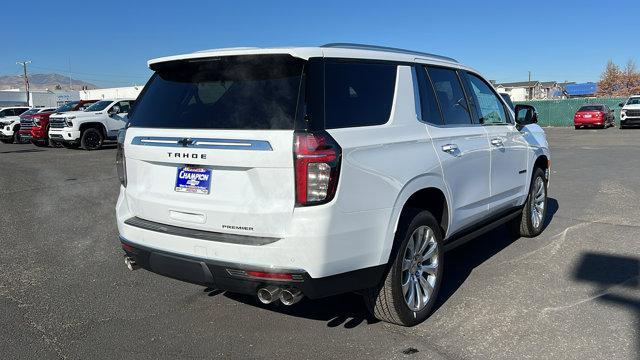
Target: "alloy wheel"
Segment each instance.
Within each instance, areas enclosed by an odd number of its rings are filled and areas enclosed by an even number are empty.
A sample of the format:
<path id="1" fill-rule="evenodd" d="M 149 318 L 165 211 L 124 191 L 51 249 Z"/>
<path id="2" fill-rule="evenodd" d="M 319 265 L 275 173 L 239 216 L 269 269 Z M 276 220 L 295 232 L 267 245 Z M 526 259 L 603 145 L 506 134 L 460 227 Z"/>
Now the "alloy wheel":
<path id="1" fill-rule="evenodd" d="M 403 296 L 406 304 L 413 311 L 419 311 L 423 309 L 432 297 L 436 281 L 438 266 L 438 245 L 433 230 L 427 226 L 420 226 L 414 230 L 405 249 L 402 261 L 401 283 Z"/>

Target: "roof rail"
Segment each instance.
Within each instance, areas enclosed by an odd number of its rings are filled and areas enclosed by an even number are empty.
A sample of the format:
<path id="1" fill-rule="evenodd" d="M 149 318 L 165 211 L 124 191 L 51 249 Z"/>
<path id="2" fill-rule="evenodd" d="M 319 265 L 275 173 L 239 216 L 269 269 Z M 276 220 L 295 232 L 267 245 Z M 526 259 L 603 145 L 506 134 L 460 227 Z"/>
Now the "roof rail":
<path id="1" fill-rule="evenodd" d="M 363 44 L 353 43 L 330 43 L 319 46 L 326 48 L 334 48 L 357 49 L 362 50 L 383 51 L 400 53 L 421 56 L 426 56 L 443 60 L 458 63 L 456 59 L 440 55 L 409 50 L 397 48 L 380 46 Z"/>

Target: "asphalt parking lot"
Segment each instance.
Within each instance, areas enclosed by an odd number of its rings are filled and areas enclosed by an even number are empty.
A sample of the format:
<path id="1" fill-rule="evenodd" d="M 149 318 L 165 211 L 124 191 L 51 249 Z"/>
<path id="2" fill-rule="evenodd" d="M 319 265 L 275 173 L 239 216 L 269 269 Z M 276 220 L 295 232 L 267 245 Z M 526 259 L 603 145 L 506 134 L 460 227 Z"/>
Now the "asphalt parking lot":
<path id="1" fill-rule="evenodd" d="M 119 185 L 114 166 L 115 148 L 94 152 L 0 144 L 0 350 L 2 358 L 218 358 L 302 359 L 341 358 L 406 359 L 537 358 L 544 359 L 637 358 L 640 351 L 640 206 L 640 130 L 582 130 L 547 128 L 553 159 L 547 229 L 534 239 L 511 238 L 502 227 L 445 255 L 444 287 L 436 311 L 425 323 L 410 329 L 378 322 L 368 316 L 358 295 L 345 295 L 317 301 L 305 300 L 294 307 L 262 306 L 252 297 L 230 295 L 143 272 L 126 270 L 117 238 L 114 210 Z"/>

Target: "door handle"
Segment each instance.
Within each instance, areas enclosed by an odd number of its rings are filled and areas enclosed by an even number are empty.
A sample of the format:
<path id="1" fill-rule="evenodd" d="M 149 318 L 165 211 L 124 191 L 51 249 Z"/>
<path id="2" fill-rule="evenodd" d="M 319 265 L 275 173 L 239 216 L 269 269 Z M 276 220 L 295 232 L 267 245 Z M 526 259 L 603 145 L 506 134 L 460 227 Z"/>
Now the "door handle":
<path id="1" fill-rule="evenodd" d="M 442 150 L 445 152 L 450 153 L 452 153 L 458 150 L 458 146 L 455 144 L 446 144 L 442 146 Z"/>
<path id="2" fill-rule="evenodd" d="M 498 147 L 502 147 L 503 145 L 503 140 L 500 138 L 493 138 L 495 139 L 491 139 L 491 141 L 490 141 L 492 145 Z"/>

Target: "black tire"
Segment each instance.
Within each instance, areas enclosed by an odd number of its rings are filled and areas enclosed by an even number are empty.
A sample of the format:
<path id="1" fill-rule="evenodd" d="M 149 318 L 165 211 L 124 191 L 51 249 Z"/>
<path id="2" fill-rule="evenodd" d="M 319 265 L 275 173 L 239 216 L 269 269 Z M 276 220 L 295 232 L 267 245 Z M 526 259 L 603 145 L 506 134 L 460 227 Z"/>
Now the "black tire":
<path id="1" fill-rule="evenodd" d="M 51 140 L 49 140 L 49 145 L 54 148 L 57 148 L 62 147 L 62 143 L 57 141 Z"/>
<path id="2" fill-rule="evenodd" d="M 4 139 L 0 139 L 0 142 L 7 144 L 11 144 L 13 142 L 13 138 L 8 138 L 10 139 L 2 138 Z"/>
<path id="3" fill-rule="evenodd" d="M 575 130 L 579 130 L 580 128 L 580 126 L 575 126 Z"/>
<path id="4" fill-rule="evenodd" d="M 38 147 L 47 147 L 49 144 L 48 140 L 40 140 L 36 141 L 32 141 L 32 145 L 33 144 Z"/>
<path id="5" fill-rule="evenodd" d="M 22 144 L 23 142 L 21 137 L 19 133 L 19 128 L 15 128 L 17 129 L 14 129 L 13 139 L 13 143 L 16 144 Z"/>
<path id="6" fill-rule="evenodd" d="M 534 237 L 539 235 L 543 231 L 545 222 L 548 202 L 547 191 L 547 182 L 544 171 L 539 168 L 535 168 L 533 174 L 528 196 L 522 211 L 521 215 L 510 221 L 507 225 L 513 235 L 525 237 Z M 536 195 L 536 185 L 537 179 L 541 179 L 544 192 L 542 215 L 540 221 L 535 225 L 532 214 L 535 206 L 534 203 Z"/>
<path id="7" fill-rule="evenodd" d="M 439 224 L 433 215 L 428 211 L 422 211 L 418 209 L 407 209 L 401 218 L 395 240 L 397 244 L 391 254 L 388 272 L 379 286 L 367 290 L 364 295 L 366 305 L 371 313 L 379 320 L 403 326 L 414 326 L 425 320 L 429 315 L 436 301 L 441 282 L 443 271 L 443 252 L 442 248 L 443 236 Z M 436 264 L 434 274 L 432 289 L 431 293 L 426 302 L 421 303 L 423 307 L 416 311 L 410 308 L 403 292 L 403 278 L 406 274 L 406 284 L 411 284 L 409 278 L 414 270 L 421 274 L 426 273 L 427 279 L 422 275 L 416 278 L 427 281 L 430 276 L 431 272 L 422 270 L 432 266 Z M 411 254 L 410 243 L 415 244 L 414 232 L 425 227 L 431 229 L 435 243 L 429 243 L 422 253 L 431 253 L 430 249 L 435 245 L 435 249 L 427 265 L 423 263 L 414 267 L 412 263 L 408 270 L 403 270 L 403 262 L 407 254 Z M 407 285 L 407 295 L 411 291 L 411 287 Z M 418 288 L 414 287 L 413 291 L 414 297 Z"/>
<path id="8" fill-rule="evenodd" d="M 102 146 L 104 141 L 104 137 L 101 131 L 95 128 L 88 128 L 83 131 L 80 142 L 81 147 L 85 150 L 97 150 L 103 147 Z"/>
<path id="9" fill-rule="evenodd" d="M 64 142 L 60 142 L 61 146 L 67 149 L 76 149 L 80 146 L 79 145 L 78 143 L 74 143 L 66 142 L 62 141 Z"/>

